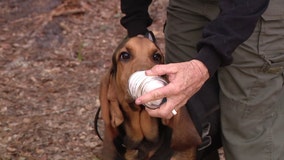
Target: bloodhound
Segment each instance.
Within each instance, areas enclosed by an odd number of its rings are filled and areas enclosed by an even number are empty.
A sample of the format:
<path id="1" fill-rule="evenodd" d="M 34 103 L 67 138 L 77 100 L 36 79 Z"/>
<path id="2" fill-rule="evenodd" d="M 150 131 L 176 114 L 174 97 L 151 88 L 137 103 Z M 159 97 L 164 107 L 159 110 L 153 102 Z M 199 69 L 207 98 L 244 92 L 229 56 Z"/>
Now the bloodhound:
<path id="1" fill-rule="evenodd" d="M 150 117 L 146 111 L 144 105 L 136 105 L 128 92 L 128 80 L 131 74 L 137 71 L 149 69 L 155 65 L 164 63 L 164 56 L 154 42 L 154 38 L 151 32 L 145 36 L 126 38 L 123 41 L 118 47 L 112 57 L 112 65 L 106 74 L 101 80 L 100 93 L 101 113 L 105 125 L 103 147 L 102 155 L 104 160 L 194 160 L 196 156 L 196 148 L 201 143 L 201 139 L 185 107 L 182 107 L 174 117 L 168 120 L 158 118 Z"/>

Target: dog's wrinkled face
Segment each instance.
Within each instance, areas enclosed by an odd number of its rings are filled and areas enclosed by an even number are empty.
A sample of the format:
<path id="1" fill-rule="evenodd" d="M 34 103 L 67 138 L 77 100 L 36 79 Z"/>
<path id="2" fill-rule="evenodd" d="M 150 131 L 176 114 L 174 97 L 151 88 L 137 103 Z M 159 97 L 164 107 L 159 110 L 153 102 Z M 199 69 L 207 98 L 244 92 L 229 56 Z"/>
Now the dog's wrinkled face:
<path id="1" fill-rule="evenodd" d="M 164 62 L 164 56 L 159 49 L 153 42 L 148 39 L 144 37 L 133 37 L 133 38 L 126 40 L 125 44 L 120 48 L 118 48 L 118 49 L 113 56 L 113 61 L 114 67 L 113 65 L 112 71 L 114 74 L 116 79 L 115 79 L 117 86 L 119 90 L 125 92 L 120 94 L 124 95 L 129 95 L 127 90 L 128 88 L 128 80 L 131 75 L 132 74 L 137 71 L 150 69 L 152 67 L 157 64 L 165 63 Z"/>
<path id="2" fill-rule="evenodd" d="M 149 153 L 153 148 L 146 146 L 150 143 L 154 143 L 153 144 L 159 140 L 159 132 L 158 119 L 156 118 L 150 117 L 141 105 L 136 105 L 133 103 L 134 99 L 129 95 L 128 88 L 128 79 L 134 72 L 149 69 L 158 64 L 164 63 L 164 56 L 154 42 L 143 36 L 136 36 L 138 37 L 127 38 L 119 45 L 112 57 L 112 65 L 109 72 L 104 76 L 102 78 L 100 88 L 100 100 L 103 120 L 105 124 L 104 143 L 103 153 L 106 153 L 104 159 L 109 160 L 115 159 L 117 149 L 121 152 L 117 155 L 123 155 L 125 159 L 137 159 L 137 157 L 145 157 L 149 156 Z M 121 150 L 127 148 L 125 152 Z M 114 141 L 120 141 L 115 144 Z M 157 148 L 157 144 L 153 146 Z M 118 128 L 123 128 L 123 132 L 122 130 Z"/>
<path id="3" fill-rule="evenodd" d="M 195 153 L 195 148 L 193 148 L 202 142 L 189 116 L 185 107 L 183 107 L 179 110 L 177 115 L 165 123 L 161 119 L 149 116 L 146 110 L 140 105 L 135 105 L 131 97 L 128 92 L 128 79 L 135 71 L 147 70 L 151 68 L 155 65 L 164 63 L 164 56 L 157 46 L 149 39 L 142 36 L 136 36 L 138 37 L 127 38 L 119 45 L 112 57 L 112 65 L 109 72 L 107 72 L 105 76 L 102 77 L 100 88 L 100 99 L 102 115 L 105 124 L 103 156 L 105 160 L 112 160 L 118 157 L 123 156 L 124 159 L 144 159 L 149 158 L 155 154 L 159 155 L 163 155 L 164 149 L 170 154 L 165 155 L 170 159 L 173 149 L 175 151 L 173 159 L 185 160 L 192 159 L 187 156 Z M 162 152 L 157 151 L 162 148 Z"/>

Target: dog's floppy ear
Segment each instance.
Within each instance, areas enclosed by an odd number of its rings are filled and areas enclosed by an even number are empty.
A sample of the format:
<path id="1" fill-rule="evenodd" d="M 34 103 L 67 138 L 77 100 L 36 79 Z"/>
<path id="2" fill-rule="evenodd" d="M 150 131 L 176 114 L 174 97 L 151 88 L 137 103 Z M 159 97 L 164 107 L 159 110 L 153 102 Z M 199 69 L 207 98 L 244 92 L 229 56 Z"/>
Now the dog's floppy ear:
<path id="1" fill-rule="evenodd" d="M 201 138 L 198 133 L 192 121 L 186 108 L 187 107 L 181 107 L 178 111 L 177 115 L 173 116 L 170 120 L 163 120 L 163 123 L 171 128 L 172 128 L 172 134 L 171 143 L 171 147 L 176 150 L 183 150 L 190 147 L 195 147 L 201 144 Z"/>
<path id="2" fill-rule="evenodd" d="M 106 125 L 110 125 L 114 128 L 120 125 L 124 120 L 123 115 L 120 109 L 117 97 L 116 88 L 113 77 L 113 75 L 109 72 L 101 79 L 100 94 L 100 101 L 102 113 L 102 115 L 104 122 Z"/>

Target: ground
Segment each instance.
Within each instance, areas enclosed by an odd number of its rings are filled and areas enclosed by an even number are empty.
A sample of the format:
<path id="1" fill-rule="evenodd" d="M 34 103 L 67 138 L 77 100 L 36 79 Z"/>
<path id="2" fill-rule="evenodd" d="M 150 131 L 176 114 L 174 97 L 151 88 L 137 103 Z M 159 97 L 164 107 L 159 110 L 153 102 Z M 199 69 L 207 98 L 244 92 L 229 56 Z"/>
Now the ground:
<path id="1" fill-rule="evenodd" d="M 69 160 L 73 159 L 80 160 L 99 160 L 102 143 L 94 132 L 94 117 L 99 106 L 98 93 L 101 76 L 107 71 L 110 64 L 112 54 L 117 45 L 126 34 L 125 30 L 120 24 L 121 13 L 119 0 L 10 0 L 0 0 L 0 120 L 0 160 Z M 162 29 L 165 20 L 167 0 L 154 0 L 150 9 L 154 22 L 150 29 L 155 33 L 160 47 L 163 51 L 164 46 Z"/>
<path id="2" fill-rule="evenodd" d="M 96 160 L 100 158 L 100 150 L 102 143 L 95 134 L 93 126 L 93 119 L 100 104 L 98 98 L 98 92 L 101 75 L 108 69 L 113 51 L 122 38 L 126 35 L 126 31 L 120 24 L 121 13 L 119 0 L 10 0 L 0 0 L 0 120 L 0 160 L 68 160 L 72 159 L 85 160 Z M 151 29 L 154 31 L 163 49 L 163 38 L 162 27 L 164 23 L 166 0 L 155 0 L 150 11 L 153 15 L 154 23 Z"/>

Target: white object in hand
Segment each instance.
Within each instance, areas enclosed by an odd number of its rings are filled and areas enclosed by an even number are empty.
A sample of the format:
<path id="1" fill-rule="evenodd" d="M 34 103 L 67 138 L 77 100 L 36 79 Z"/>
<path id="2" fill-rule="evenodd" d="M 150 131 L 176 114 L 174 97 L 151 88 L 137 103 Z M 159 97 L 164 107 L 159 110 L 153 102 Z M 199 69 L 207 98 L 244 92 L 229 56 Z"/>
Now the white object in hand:
<path id="1" fill-rule="evenodd" d="M 156 89 L 160 88 L 166 85 L 167 85 L 167 83 L 162 77 L 156 76 L 146 76 L 145 71 L 137 71 L 131 75 L 128 81 L 129 92 L 132 97 L 133 98 L 135 99 L 139 97 L 144 94 Z M 158 108 L 160 105 L 166 101 L 166 98 L 162 98 L 164 99 L 161 99 L 149 102 L 145 104 L 144 105 L 149 108 L 154 109 Z"/>

